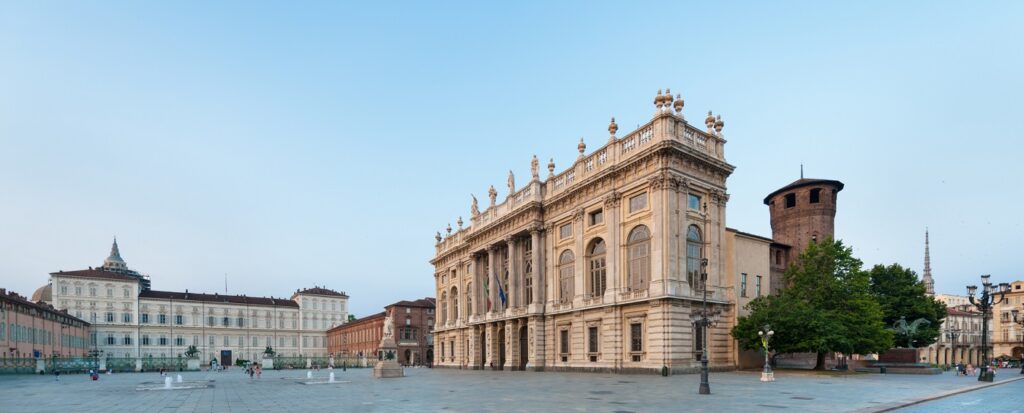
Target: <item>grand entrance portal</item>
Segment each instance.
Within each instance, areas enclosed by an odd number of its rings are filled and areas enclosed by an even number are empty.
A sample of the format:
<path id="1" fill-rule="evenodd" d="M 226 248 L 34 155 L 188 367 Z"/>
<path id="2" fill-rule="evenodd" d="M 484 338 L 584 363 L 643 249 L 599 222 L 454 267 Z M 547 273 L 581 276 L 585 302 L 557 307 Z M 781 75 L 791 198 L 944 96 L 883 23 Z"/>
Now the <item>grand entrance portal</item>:
<path id="1" fill-rule="evenodd" d="M 506 350 L 505 341 L 506 337 L 504 325 L 501 325 L 498 330 L 498 354 L 497 367 L 499 370 L 503 369 L 505 362 L 505 354 Z"/>
<path id="2" fill-rule="evenodd" d="M 525 370 L 528 362 L 528 330 L 526 326 L 522 326 L 519 331 L 519 362 L 520 360 L 519 370 Z"/>
<path id="3" fill-rule="evenodd" d="M 481 364 L 480 368 L 485 369 L 488 364 L 487 355 L 487 349 L 486 330 L 482 329 L 480 336 L 480 341 L 479 350 L 481 353 Z"/>
<path id="4" fill-rule="evenodd" d="M 225 366 L 225 367 L 233 365 L 232 364 L 232 351 L 230 350 L 221 350 L 220 355 L 221 360 L 220 361 L 221 366 Z"/>

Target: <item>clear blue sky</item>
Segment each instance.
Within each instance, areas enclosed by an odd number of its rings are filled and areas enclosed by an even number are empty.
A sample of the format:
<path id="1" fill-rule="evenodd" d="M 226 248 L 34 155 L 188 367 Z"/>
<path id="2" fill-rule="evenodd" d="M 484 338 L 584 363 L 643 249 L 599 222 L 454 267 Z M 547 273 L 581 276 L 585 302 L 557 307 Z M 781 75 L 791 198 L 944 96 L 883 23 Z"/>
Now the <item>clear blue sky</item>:
<path id="1" fill-rule="evenodd" d="M 897 262 L 921 271 L 924 227 L 931 228 L 934 274 L 939 292 L 960 293 L 983 272 L 1002 282 L 1023 278 L 1017 249 L 1022 243 L 1022 98 L 1024 91 L 1023 3 L 862 2 L 823 6 L 816 2 L 689 3 L 509 2 L 374 2 L 362 4 L 273 2 L 3 2 L 0 6 L 0 285 L 27 294 L 46 282 L 48 272 L 100 265 L 115 234 L 128 265 L 151 275 L 156 289 L 220 292 L 227 272 L 231 293 L 283 296 L 318 283 L 350 293 L 353 313 L 364 316 L 393 301 L 432 295 L 433 233 L 469 214 L 470 192 L 483 199 L 490 183 L 502 189 L 509 168 L 524 182 L 532 155 L 554 159 L 560 170 L 574 160 L 581 135 L 593 149 L 605 142 L 608 118 L 615 115 L 623 133 L 650 118 L 654 93 L 665 86 L 683 94 L 688 118 L 698 123 L 709 108 L 724 116 L 727 160 L 738 167 L 729 182 L 728 226 L 770 236 L 765 194 L 798 178 L 800 162 L 809 177 L 843 180 L 836 231 L 868 265 Z"/>

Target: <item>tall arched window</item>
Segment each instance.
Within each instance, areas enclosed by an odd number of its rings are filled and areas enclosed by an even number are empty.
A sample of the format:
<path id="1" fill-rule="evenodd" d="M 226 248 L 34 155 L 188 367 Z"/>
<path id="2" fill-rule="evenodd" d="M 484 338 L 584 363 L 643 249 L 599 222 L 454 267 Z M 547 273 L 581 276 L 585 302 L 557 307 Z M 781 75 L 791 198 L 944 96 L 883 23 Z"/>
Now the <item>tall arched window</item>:
<path id="1" fill-rule="evenodd" d="M 447 292 L 443 292 L 440 299 L 440 303 L 439 324 L 442 325 L 446 324 L 447 316 L 447 308 L 446 304 L 447 296 Z"/>
<path id="2" fill-rule="evenodd" d="M 646 226 L 641 225 L 634 228 L 629 234 L 627 240 L 627 284 L 630 290 L 636 291 L 647 289 L 650 279 L 650 233 Z"/>
<path id="3" fill-rule="evenodd" d="M 693 290 L 702 288 L 700 282 L 702 238 L 699 228 L 695 225 L 690 225 L 687 232 L 686 253 L 687 258 L 686 265 L 687 281 Z"/>
<path id="4" fill-rule="evenodd" d="M 524 263 L 523 270 L 524 286 L 524 298 L 525 296 L 524 304 L 528 305 L 533 303 L 533 289 L 532 248 L 532 241 L 530 238 L 526 238 L 524 242 L 524 253 L 523 257 Z"/>
<path id="5" fill-rule="evenodd" d="M 605 242 L 599 238 L 591 242 L 588 252 L 588 295 L 591 297 L 598 297 L 603 296 L 606 288 L 606 247 Z"/>
<path id="6" fill-rule="evenodd" d="M 560 282 L 559 295 L 559 299 L 561 303 L 571 302 L 573 297 L 574 269 L 574 255 L 571 250 L 566 250 L 559 256 L 559 278 Z"/>
<path id="7" fill-rule="evenodd" d="M 455 321 L 459 320 L 459 296 L 457 290 L 457 288 L 453 286 L 450 293 L 451 301 L 451 309 L 452 315 L 451 320 Z"/>
<path id="8" fill-rule="evenodd" d="M 475 315 L 475 310 L 473 307 L 472 295 L 473 289 L 472 283 L 467 283 L 465 290 L 465 304 L 467 309 L 466 313 L 469 315 Z"/>

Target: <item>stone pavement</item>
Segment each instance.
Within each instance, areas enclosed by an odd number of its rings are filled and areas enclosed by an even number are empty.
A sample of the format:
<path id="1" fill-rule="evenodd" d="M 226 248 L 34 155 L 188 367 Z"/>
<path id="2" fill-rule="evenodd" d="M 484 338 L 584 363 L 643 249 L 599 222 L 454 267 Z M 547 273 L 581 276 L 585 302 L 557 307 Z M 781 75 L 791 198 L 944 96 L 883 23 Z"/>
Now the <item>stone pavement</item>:
<path id="1" fill-rule="evenodd" d="M 1024 381 L 1016 381 L 1005 385 L 999 385 L 971 392 L 964 393 L 915 405 L 894 411 L 898 413 L 986 413 L 990 412 L 1009 413 L 1019 413 L 1024 412 Z"/>
<path id="2" fill-rule="evenodd" d="M 709 411 L 720 412 L 775 411 L 826 412 L 870 410 L 899 402 L 977 386 L 975 377 L 956 377 L 949 373 L 934 376 L 818 373 L 798 371 L 779 371 L 776 383 L 759 383 L 759 372 L 712 373 L 711 382 L 712 396 L 697 395 L 699 375 L 656 376 L 564 373 L 490 372 L 419 368 L 406 370 L 407 378 L 373 379 L 371 369 L 334 370 L 339 384 L 303 384 L 307 374 L 304 370 L 266 371 L 261 380 L 251 380 L 238 369 L 225 372 L 182 372 L 185 382 L 212 380 L 210 388 L 175 390 L 138 390 L 144 387 L 158 387 L 162 381 L 157 373 L 127 373 L 101 376 L 98 382 L 89 381 L 85 375 L 61 376 L 59 383 L 51 376 L 0 375 L 0 412 L 153 412 L 162 411 L 199 412 L 243 411 L 360 412 L 544 412 L 548 411 L 623 412 Z M 999 387 L 1022 389 L 1024 382 L 1015 382 Z M 327 370 L 314 373 L 321 382 L 327 378 Z M 1018 375 L 1002 374 L 997 380 L 1008 380 Z"/>

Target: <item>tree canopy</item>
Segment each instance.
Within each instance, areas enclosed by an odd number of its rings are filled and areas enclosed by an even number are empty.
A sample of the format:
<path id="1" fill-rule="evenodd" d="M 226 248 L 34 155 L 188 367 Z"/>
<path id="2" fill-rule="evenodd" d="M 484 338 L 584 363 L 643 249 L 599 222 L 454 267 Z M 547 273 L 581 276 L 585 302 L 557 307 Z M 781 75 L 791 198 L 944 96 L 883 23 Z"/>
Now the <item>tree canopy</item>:
<path id="1" fill-rule="evenodd" d="M 947 314 L 945 304 L 927 295 L 925 287 L 914 271 L 896 264 L 887 266 L 876 265 L 869 271 L 871 292 L 880 305 L 884 315 L 883 320 L 886 326 L 890 327 L 903 316 L 909 324 L 920 317 L 927 320 L 929 324 L 920 326 L 912 337 L 898 333 L 895 340 L 896 347 L 907 347 L 911 342 L 914 348 L 924 347 L 936 342 L 941 333 L 941 324 Z"/>
<path id="2" fill-rule="evenodd" d="M 868 273 L 862 270 L 862 262 L 853 256 L 852 250 L 840 241 L 829 238 L 819 243 L 811 243 L 784 274 L 785 286 L 778 294 L 757 298 L 748 304 L 749 315 L 740 317 L 732 332 L 744 348 L 757 350 L 760 346 L 757 333 L 764 324 L 770 324 L 775 332 L 769 347 L 780 353 L 807 352 L 818 353 L 817 369 L 823 368 L 824 353 L 839 352 L 847 354 L 880 352 L 890 348 L 893 340 L 893 332 L 885 328 L 882 308 L 871 293 Z"/>

